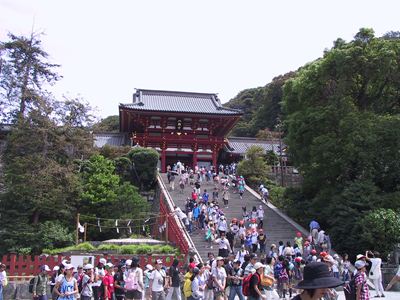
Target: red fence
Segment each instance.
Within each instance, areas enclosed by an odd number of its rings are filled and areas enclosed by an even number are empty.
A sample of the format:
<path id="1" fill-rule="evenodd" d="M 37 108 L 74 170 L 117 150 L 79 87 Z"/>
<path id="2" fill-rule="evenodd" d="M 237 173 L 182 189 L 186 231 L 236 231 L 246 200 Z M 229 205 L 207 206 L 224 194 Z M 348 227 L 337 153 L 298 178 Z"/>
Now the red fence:
<path id="1" fill-rule="evenodd" d="M 28 277 L 37 274 L 41 265 L 46 264 L 52 269 L 55 265 L 60 265 L 63 259 L 69 260 L 71 256 L 47 256 L 43 255 L 39 256 L 28 256 L 12 254 L 2 256 L 2 261 L 7 267 L 7 273 L 10 279 L 20 280 L 24 280 Z M 176 257 L 172 255 L 137 255 L 140 260 L 140 265 L 143 267 L 148 264 L 154 265 L 156 260 L 161 259 L 166 266 L 170 266 L 175 258 L 180 259 L 182 266 L 185 260 L 185 256 Z M 106 255 L 86 254 L 89 255 L 95 256 L 95 265 L 97 265 L 100 258 L 104 258 L 116 265 L 122 259 L 131 259 L 133 255 Z"/>
<path id="2" fill-rule="evenodd" d="M 166 204 L 163 193 L 160 193 L 160 214 L 165 217 L 159 218 L 162 225 L 165 221 L 167 226 L 166 229 L 166 239 L 177 246 L 183 254 L 188 254 L 189 246 L 180 227 L 179 226 L 175 216 L 170 214 L 171 213 Z"/>

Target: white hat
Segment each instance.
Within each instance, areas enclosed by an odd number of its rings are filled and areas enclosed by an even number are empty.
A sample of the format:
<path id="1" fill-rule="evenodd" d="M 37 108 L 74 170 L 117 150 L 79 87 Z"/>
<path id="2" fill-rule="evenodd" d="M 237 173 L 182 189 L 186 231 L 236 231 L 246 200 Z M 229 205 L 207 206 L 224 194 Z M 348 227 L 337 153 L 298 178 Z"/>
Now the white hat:
<path id="1" fill-rule="evenodd" d="M 147 264 L 146 266 L 146 270 L 147 269 L 151 271 L 154 269 L 152 265 L 151 264 Z"/>
<path id="2" fill-rule="evenodd" d="M 132 264 L 132 260 L 131 259 L 127 259 L 129 260 L 126 260 L 125 264 L 128 266 L 130 266 Z"/>
<path id="3" fill-rule="evenodd" d="M 50 271 L 50 269 L 48 265 L 42 265 L 41 267 L 40 265 L 40 270 L 43 271 Z"/>
<path id="4" fill-rule="evenodd" d="M 262 268 L 266 266 L 261 263 L 262 262 L 257 262 L 254 266 L 254 269 L 257 270 L 260 268 Z"/>
<path id="5" fill-rule="evenodd" d="M 54 266 L 53 269 L 53 271 L 58 271 L 60 269 L 59 266 Z"/>
<path id="6" fill-rule="evenodd" d="M 95 268 L 94 267 L 92 264 L 88 263 L 89 264 L 85 264 L 83 268 L 83 269 L 87 270 Z"/>
<path id="7" fill-rule="evenodd" d="M 99 263 L 103 264 L 104 266 L 107 262 L 108 261 L 104 258 L 101 258 L 99 261 Z"/>
<path id="8" fill-rule="evenodd" d="M 106 266 L 110 268 L 112 268 L 114 265 L 110 262 L 105 265 Z"/>
<path id="9" fill-rule="evenodd" d="M 66 270 L 73 269 L 74 269 L 74 266 L 71 264 L 66 264 L 65 267 Z"/>

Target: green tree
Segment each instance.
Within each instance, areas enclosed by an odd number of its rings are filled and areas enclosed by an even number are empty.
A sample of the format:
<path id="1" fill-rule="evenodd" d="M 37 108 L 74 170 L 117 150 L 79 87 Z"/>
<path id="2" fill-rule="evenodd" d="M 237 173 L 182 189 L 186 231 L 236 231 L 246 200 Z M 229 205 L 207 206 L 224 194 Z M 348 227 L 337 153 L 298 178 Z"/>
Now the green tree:
<path id="1" fill-rule="evenodd" d="M 31 37 L 19 36 L 8 34 L 9 41 L 4 42 L 0 42 L 0 111 L 3 115 L 0 117 L 9 122 L 13 122 L 18 118 L 22 119 L 26 117 L 26 113 L 41 106 L 44 99 L 45 92 L 44 88 L 46 84 L 52 84 L 62 78 L 53 70 L 60 65 L 50 63 L 47 61 L 48 57 L 48 53 L 43 50 L 41 43 L 40 35 L 32 33 Z"/>
<path id="2" fill-rule="evenodd" d="M 293 79 L 288 80 L 284 87 L 284 98 L 283 107 L 286 138 L 290 157 L 299 168 L 304 180 L 301 189 L 297 190 L 298 196 L 291 190 L 293 210 L 287 212 L 296 214 L 302 208 L 308 208 L 303 212 L 304 226 L 312 219 L 318 217 L 320 222 L 333 238 L 335 249 L 352 253 L 360 251 L 355 245 L 366 243 L 360 233 L 363 229 L 361 223 L 353 224 L 355 220 L 359 220 L 374 207 L 379 207 L 399 209 L 400 203 L 391 201 L 399 194 L 399 183 L 400 169 L 398 148 L 400 140 L 400 105 L 398 101 L 400 94 L 398 87 L 400 83 L 400 41 L 395 39 L 375 38 L 371 29 L 361 29 L 353 41 L 347 43 L 338 39 L 331 50 L 325 52 L 323 57 L 301 68 Z"/>
<path id="3" fill-rule="evenodd" d="M 109 116 L 101 120 L 92 126 L 94 132 L 119 132 L 119 116 L 115 115 L 113 116 Z"/>
<path id="4" fill-rule="evenodd" d="M 263 148 L 259 146 L 252 146 L 246 151 L 245 158 L 239 162 L 238 167 L 238 174 L 244 176 L 248 184 L 257 185 L 261 183 L 265 183 L 269 170 L 269 168 L 265 159 L 265 154 Z"/>
<path id="5" fill-rule="evenodd" d="M 94 155 L 89 159 L 81 164 L 81 174 L 83 183 L 82 186 L 82 195 L 81 193 L 82 204 L 89 207 L 100 208 L 106 203 L 115 201 L 117 197 L 117 190 L 121 179 L 115 173 L 115 166 L 113 162 L 100 155 Z"/>
<path id="6" fill-rule="evenodd" d="M 378 251 L 385 256 L 394 250 L 393 246 L 400 242 L 400 214 L 391 209 L 375 209 L 366 214 L 360 222 L 362 230 L 361 235 L 363 236 L 364 248 L 374 251 Z"/>
<path id="7" fill-rule="evenodd" d="M 136 147 L 129 152 L 128 155 L 132 163 L 133 175 L 138 186 L 142 189 L 148 189 L 155 183 L 157 171 L 157 166 L 159 159 L 159 155 L 157 151 L 151 148 Z"/>

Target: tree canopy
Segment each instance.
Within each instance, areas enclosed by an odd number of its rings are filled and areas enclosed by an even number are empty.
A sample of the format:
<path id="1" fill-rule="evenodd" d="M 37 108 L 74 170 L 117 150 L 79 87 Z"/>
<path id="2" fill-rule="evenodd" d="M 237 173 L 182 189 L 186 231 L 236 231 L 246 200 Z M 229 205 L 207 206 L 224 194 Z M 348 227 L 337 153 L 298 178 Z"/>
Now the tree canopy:
<path id="1" fill-rule="evenodd" d="M 93 121 L 93 113 L 90 106 L 81 97 L 57 99 L 46 90 L 46 86 L 54 83 L 62 77 L 56 71 L 58 65 L 47 62 L 48 55 L 41 46 L 40 35 L 33 34 L 29 37 L 20 37 L 10 34 L 9 41 L 0 43 L 0 122 L 11 122 L 11 131 L 7 136 L 3 155 L 4 190 L 0 190 L 0 216 L 3 224 L 0 233 L 0 254 L 12 251 L 28 253 L 40 253 L 43 248 L 52 248 L 68 246 L 72 243 L 77 213 L 82 213 L 88 217 L 136 219 L 129 226 L 140 229 L 149 209 L 146 199 L 140 196 L 138 188 L 132 185 L 134 181 L 130 172 L 131 161 L 127 156 L 128 149 L 122 148 L 117 151 L 110 149 L 101 152 L 110 154 L 110 159 L 96 153 L 91 132 Z M 100 232 L 97 228 L 90 228 L 88 236 L 93 239 L 126 236 L 128 232 L 119 232 L 113 226 Z"/>
<path id="2" fill-rule="evenodd" d="M 398 150 L 400 145 L 400 40 L 375 37 L 372 29 L 362 29 L 355 36 L 354 40 L 347 43 L 340 39 L 335 42 L 333 48 L 325 52 L 323 57 L 301 68 L 293 79 L 286 82 L 284 89 L 284 108 L 286 140 L 292 160 L 299 167 L 304 179 L 300 197 L 293 201 L 292 214 L 302 218 L 304 223 L 316 217 L 333 236 L 336 250 L 355 251 L 354 243 L 360 239 L 373 250 L 378 245 L 364 240 L 359 231 L 363 215 L 376 207 L 400 210 L 400 204 L 398 200 L 400 184 L 400 154 Z"/>

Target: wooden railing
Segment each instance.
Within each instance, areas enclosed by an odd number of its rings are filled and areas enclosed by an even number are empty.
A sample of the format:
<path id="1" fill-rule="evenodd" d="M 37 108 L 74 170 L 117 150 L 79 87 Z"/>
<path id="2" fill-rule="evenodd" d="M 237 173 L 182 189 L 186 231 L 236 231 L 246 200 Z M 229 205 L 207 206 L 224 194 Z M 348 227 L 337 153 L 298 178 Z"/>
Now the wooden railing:
<path id="1" fill-rule="evenodd" d="M 53 267 L 61 264 L 63 260 L 69 260 L 72 256 L 64 256 L 60 255 L 56 256 L 47 256 L 43 255 L 39 256 L 29 256 L 13 254 L 3 255 L 1 262 L 6 265 L 6 272 L 11 282 L 12 281 L 19 281 L 28 279 L 34 275 L 38 274 L 40 266 L 46 264 L 52 269 Z M 139 259 L 140 266 L 144 267 L 148 264 L 154 265 L 157 259 L 161 259 L 165 266 L 170 266 L 175 258 L 178 258 L 182 264 L 187 260 L 184 254 L 179 257 L 172 255 L 136 255 Z M 104 258 L 116 265 L 123 259 L 131 259 L 133 255 L 105 255 L 87 254 L 95 257 L 94 260 L 96 266 L 100 258 Z"/>

